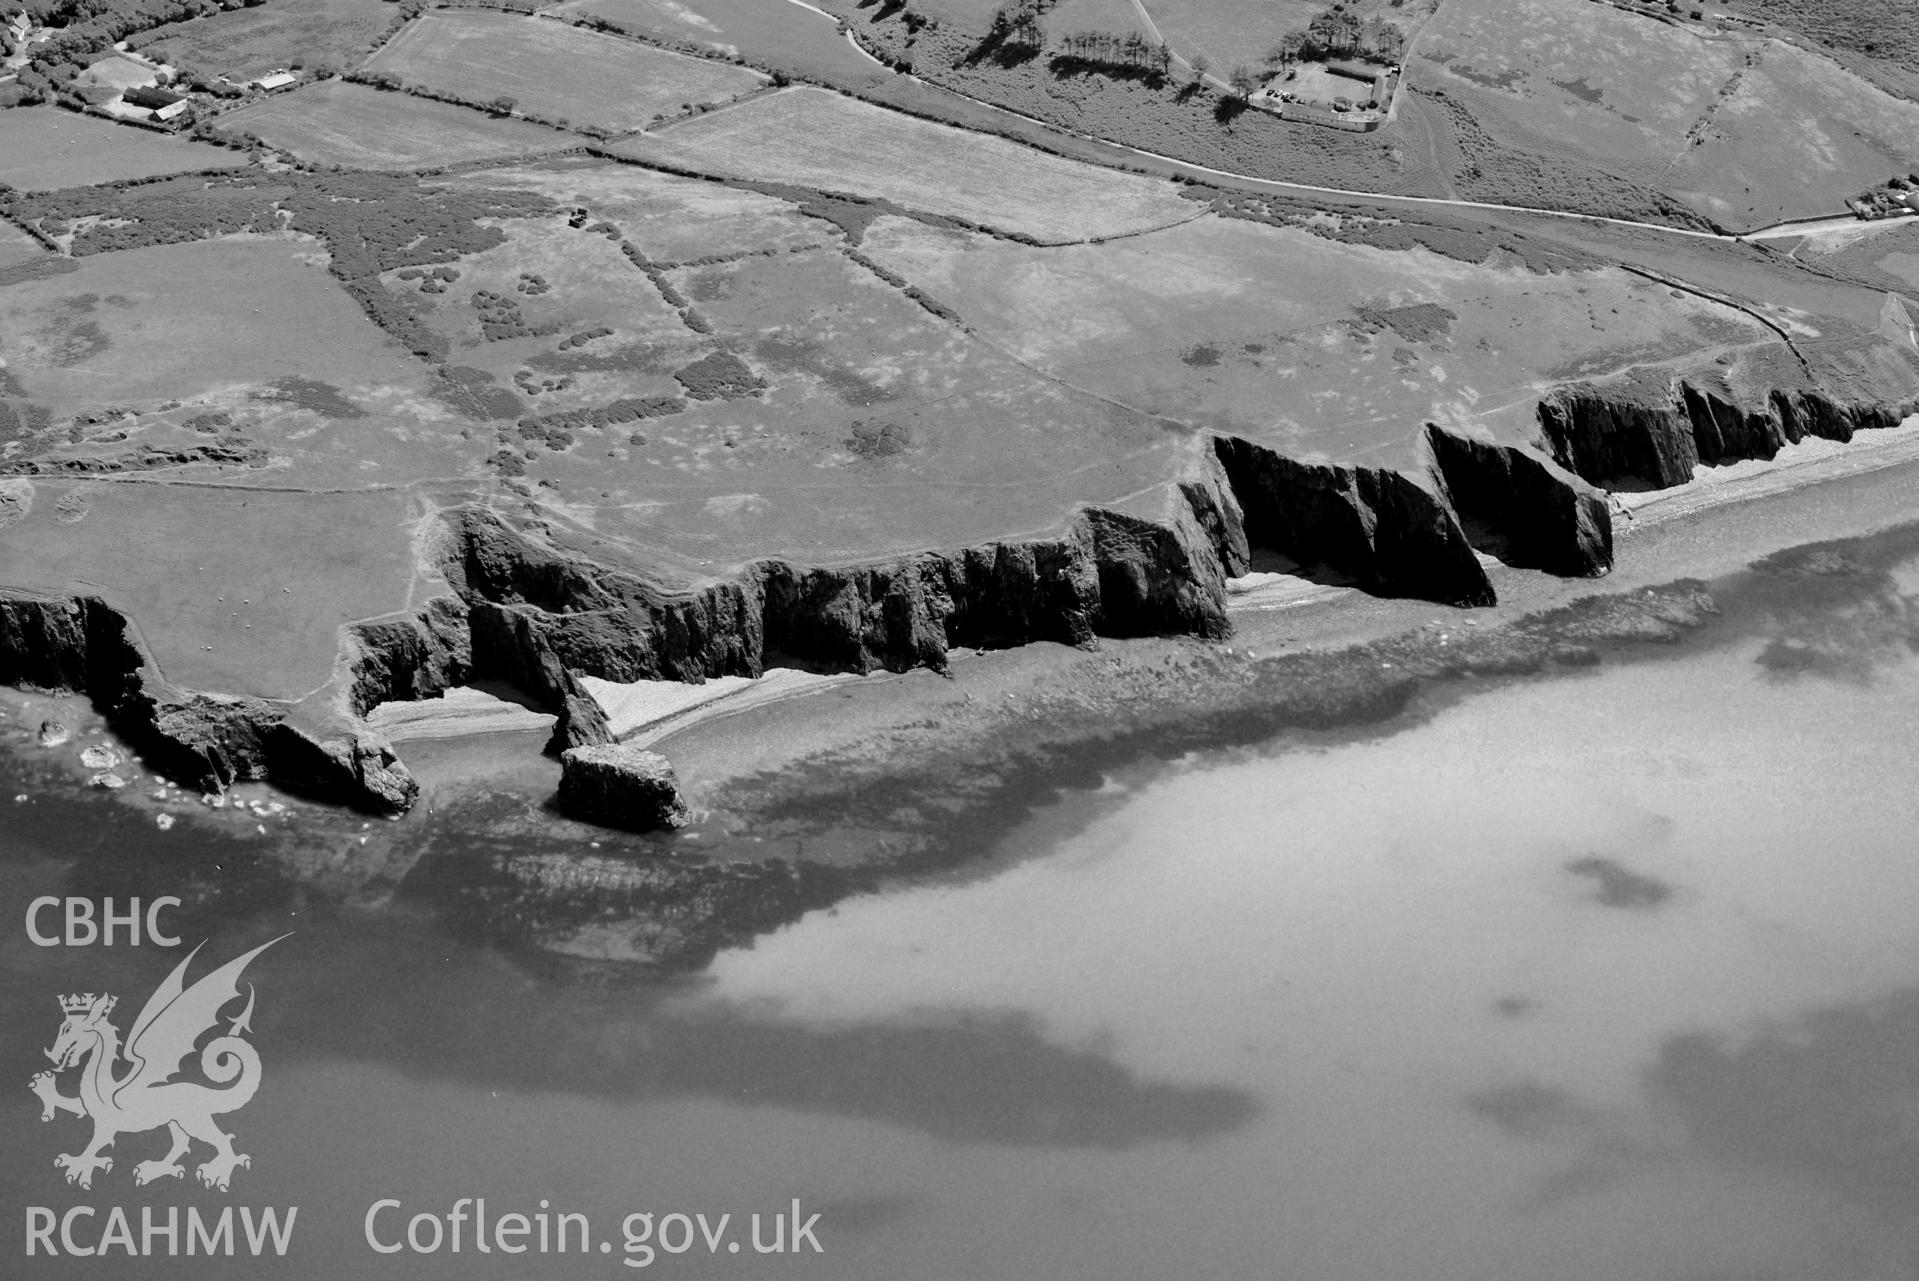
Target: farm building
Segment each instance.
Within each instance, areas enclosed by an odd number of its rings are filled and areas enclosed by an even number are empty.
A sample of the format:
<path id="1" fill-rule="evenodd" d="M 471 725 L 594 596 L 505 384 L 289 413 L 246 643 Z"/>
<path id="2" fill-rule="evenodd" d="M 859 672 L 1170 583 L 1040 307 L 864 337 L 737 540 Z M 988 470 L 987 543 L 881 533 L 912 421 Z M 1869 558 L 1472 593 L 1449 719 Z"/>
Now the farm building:
<path id="1" fill-rule="evenodd" d="M 141 87 L 128 90 L 122 97 L 122 102 L 130 106 L 148 109 L 156 120 L 170 120 L 184 113 L 188 107 L 188 101 L 184 96 L 161 89 Z"/>
<path id="2" fill-rule="evenodd" d="M 253 81 L 253 86 L 264 91 L 273 91 L 296 83 L 299 78 L 297 74 L 284 69 L 272 72 Z"/>

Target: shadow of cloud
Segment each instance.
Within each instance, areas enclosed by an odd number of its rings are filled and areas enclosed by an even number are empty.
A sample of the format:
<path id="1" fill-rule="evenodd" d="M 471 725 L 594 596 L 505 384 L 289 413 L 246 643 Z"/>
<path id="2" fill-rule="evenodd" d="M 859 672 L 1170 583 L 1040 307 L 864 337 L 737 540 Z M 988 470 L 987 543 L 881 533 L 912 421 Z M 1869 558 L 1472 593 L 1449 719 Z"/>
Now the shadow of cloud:
<path id="1" fill-rule="evenodd" d="M 1809 677 L 1860 687 L 1871 685 L 1882 669 L 1908 660 L 1919 651 L 1919 597 L 1902 592 L 1894 569 L 1919 554 L 1919 542 L 1906 530 L 1875 539 L 1842 541 L 1792 549 L 1755 563 L 1748 582 L 1764 613 L 1758 630 L 1767 641 L 1755 660 L 1768 679 L 1787 682 Z"/>
<path id="2" fill-rule="evenodd" d="M 971 1010 L 820 1025 L 787 1018 L 776 1009 L 711 1000 L 702 981 L 653 968 L 501 947 L 517 926 L 461 922 L 441 904 L 406 895 L 391 910 L 369 911 L 328 901 L 261 860 L 258 844 L 214 837 L 170 857 L 153 838 L 64 870 L 23 844 L 0 867 L 0 886 L 20 901 L 42 894 L 126 898 L 172 892 L 188 900 L 164 919 L 187 947 L 95 949 L 80 959 L 61 950 L 15 946 L 0 977 L 0 1019 L 33 1046 L 51 1042 L 61 1020 L 55 994 L 77 988 L 117 995 L 127 1019 L 196 942 L 210 941 L 187 975 L 189 982 L 255 944 L 295 931 L 247 971 L 259 990 L 255 1040 L 274 1062 L 369 1062 L 418 1079 L 530 1093 L 560 1092 L 621 1101 L 694 1097 L 874 1121 L 968 1143 L 1116 1149 L 1172 1140 L 1200 1142 L 1242 1129 L 1260 1112 L 1254 1097 L 1233 1087 L 1145 1079 L 1098 1049 L 1058 1045 L 1023 1011 Z M 697 879 L 685 898 L 644 903 L 646 869 L 676 859 L 623 859 L 634 876 L 633 903 L 607 902 L 587 883 L 550 908 L 569 917 L 671 922 L 711 909 L 712 880 Z M 746 891 L 782 920 L 803 911 L 768 865 L 751 869 Z M 469 904 L 476 912 L 549 911 L 544 894 Z M 741 903 L 721 902 L 716 913 L 749 934 L 768 925 L 740 926 Z M 449 876 L 460 851 L 424 856 Z M 136 820 L 124 824 L 126 837 L 154 829 Z M 485 851 L 465 852 L 477 864 L 492 865 Z M 819 886 L 829 902 L 843 891 Z"/>
<path id="3" fill-rule="evenodd" d="M 1604 907 L 1629 910 L 1653 910 L 1664 904 L 1674 893 L 1673 887 L 1664 881 L 1635 872 L 1613 859 L 1596 855 L 1592 855 L 1570 861 L 1564 865 L 1566 872 L 1592 881 L 1596 888 L 1595 899 Z"/>
<path id="4" fill-rule="evenodd" d="M 1678 1113 L 1694 1145 L 1720 1160 L 1784 1169 L 1843 1186 L 1852 1194 L 1902 1214 L 1919 1202 L 1919 988 L 1909 988 L 1881 1001 L 1825 1008 L 1738 1045 L 1702 1032 L 1668 1039 L 1645 1079 L 1653 1101 Z"/>

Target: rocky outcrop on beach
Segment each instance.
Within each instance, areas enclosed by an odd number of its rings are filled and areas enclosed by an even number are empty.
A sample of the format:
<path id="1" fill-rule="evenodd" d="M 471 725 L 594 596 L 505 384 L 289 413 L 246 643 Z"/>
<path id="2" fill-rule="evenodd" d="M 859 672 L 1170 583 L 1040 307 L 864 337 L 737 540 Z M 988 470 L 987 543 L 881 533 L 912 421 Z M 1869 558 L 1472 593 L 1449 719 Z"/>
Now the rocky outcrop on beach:
<path id="1" fill-rule="evenodd" d="M 673 768 L 666 758 L 658 754 L 613 743 L 568 748 L 561 755 L 562 770 L 557 803 L 568 815 L 636 830 L 683 827 L 689 818 Z"/>

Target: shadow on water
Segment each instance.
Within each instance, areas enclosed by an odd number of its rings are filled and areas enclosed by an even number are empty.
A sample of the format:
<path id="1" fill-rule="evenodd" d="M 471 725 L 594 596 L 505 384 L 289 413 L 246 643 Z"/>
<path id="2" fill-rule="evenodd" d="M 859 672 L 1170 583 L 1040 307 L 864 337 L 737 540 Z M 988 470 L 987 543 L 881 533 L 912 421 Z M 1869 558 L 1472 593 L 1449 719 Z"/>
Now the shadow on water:
<path id="1" fill-rule="evenodd" d="M 1591 854 L 1565 863 L 1565 871 L 1593 882 L 1596 901 L 1606 907 L 1630 910 L 1652 910 L 1664 904 L 1674 893 L 1673 887 L 1664 881 L 1635 872 L 1615 859 Z"/>
<path id="2" fill-rule="evenodd" d="M 0 847 L 0 894 L 16 914 L 36 895 L 143 898 L 172 893 L 186 902 L 165 920 L 188 946 L 210 939 L 188 979 L 290 928 L 295 935 L 254 963 L 261 998 L 253 1026 L 280 1063 L 371 1062 L 417 1078 L 498 1090 L 569 1093 L 620 1101 L 695 1097 L 873 1120 L 964 1142 L 1119 1149 L 1147 1142 L 1209 1139 L 1245 1126 L 1259 1110 L 1250 1096 L 1232 1088 L 1145 1080 L 1096 1050 L 1055 1045 L 1029 1017 L 988 1009 L 946 1016 L 815 1026 L 784 1020 L 776 1009 L 740 1007 L 710 999 L 698 981 L 651 969 L 501 947 L 450 922 L 422 888 L 380 909 L 348 907 L 287 875 L 255 842 L 215 832 L 181 844 L 136 821 L 119 820 L 113 802 L 84 797 L 20 807 L 24 830 Z M 0 982 L 0 1018 L 23 1046 L 50 1043 L 60 1020 L 56 994 L 74 987 L 115 993 L 127 1020 L 186 949 L 35 950 L 16 934 Z M 94 832 L 84 857 L 73 859 L 72 833 Z M 617 898 L 602 914 L 619 917 Z"/>
<path id="3" fill-rule="evenodd" d="M 992 853 L 1041 806 L 1100 787 L 1106 771 L 1189 752 L 1269 742 L 1283 730 L 1371 734 L 1430 713 L 1433 691 L 1464 686 L 1461 676 L 1528 676 L 1572 658 L 1677 653 L 1682 635 L 1709 646 L 1762 637 L 1768 650 L 1802 645 L 1822 661 L 1766 668 L 1775 675 L 1863 679 L 1915 645 L 1913 600 L 1900 591 L 1899 564 L 1919 554 L 1919 526 L 1870 540 L 1799 549 L 1714 585 L 1601 599 L 1498 635 L 1375 642 L 1339 654 L 1287 657 L 1249 669 L 1231 704 L 1194 698 L 1189 719 L 1114 727 L 1048 746 L 1013 745 L 859 777 L 799 770 L 751 811 L 762 831 L 807 835 L 850 824 L 886 829 L 904 809 L 922 809 L 937 839 L 892 867 L 838 867 L 802 860 L 587 851 L 528 826 L 499 833 L 480 811 L 387 828 L 391 873 L 384 895 L 345 894 L 310 872 L 327 858 L 352 871 L 361 828 L 322 818 L 284 838 L 255 840 L 195 826 L 161 835 L 148 817 L 105 797 L 33 787 L 43 799 L 13 808 L 0 864 L 12 911 L 34 894 L 181 896 L 177 932 L 229 956 L 293 927 L 296 938 L 261 960 L 261 1033 L 293 1059 L 372 1062 L 430 1080 L 627 1100 L 691 1096 L 871 1119 L 967 1142 L 1104 1147 L 1224 1135 L 1250 1123 L 1259 1105 L 1232 1087 L 1145 1080 L 1098 1050 L 1053 1044 L 1031 1019 L 988 1008 L 946 1018 L 815 1025 L 785 1019 L 777 1009 L 724 1005 L 671 968 L 620 963 L 666 955 L 699 967 L 714 954 L 896 876 L 947 869 Z M 1845 1170 L 1902 1194 L 1919 1176 L 1918 1124 L 1884 1125 L 1886 1107 L 1919 1119 L 1919 992 L 1880 1008 L 1837 1011 L 1809 1024 L 1811 1040 L 1764 1039 L 1736 1052 L 1699 1037 L 1673 1041 L 1650 1079 L 1710 1148 Z M 111 987 L 130 1003 L 150 991 L 174 959 L 153 949 L 93 951 L 83 967 L 29 947 L 16 936 L 0 986 L 0 1018 L 50 1038 L 63 987 Z M 1542 1086 L 1477 1099 L 1478 1113 L 1516 1131 L 1591 1126 L 1593 1162 L 1567 1174 L 1567 1195 L 1622 1159 L 1580 1105 Z M 1591 880 L 1602 905 L 1658 908 L 1671 888 L 1597 856 L 1567 870 Z M 611 937 L 619 947 L 574 946 Z"/>
<path id="4" fill-rule="evenodd" d="M 1906 529 L 1873 540 L 1808 546 L 1789 550 L 1757 562 L 1743 578 L 1743 588 L 1761 615 L 1757 627 L 1768 641 L 1756 660 L 1769 678 L 1786 681 L 1809 677 L 1862 686 L 1870 684 L 1880 670 L 1919 653 L 1919 596 L 1902 590 L 1894 569 L 1919 552 L 1919 539 Z"/>
<path id="5" fill-rule="evenodd" d="M 1825 1008 L 1739 1044 L 1701 1032 L 1666 1040 L 1645 1079 L 1652 1098 L 1679 1115 L 1693 1144 L 1715 1158 L 1729 1162 L 1783 1169 L 1843 1187 L 1852 1195 L 1903 1219 L 1919 1206 L 1919 987 L 1880 1000 Z"/>

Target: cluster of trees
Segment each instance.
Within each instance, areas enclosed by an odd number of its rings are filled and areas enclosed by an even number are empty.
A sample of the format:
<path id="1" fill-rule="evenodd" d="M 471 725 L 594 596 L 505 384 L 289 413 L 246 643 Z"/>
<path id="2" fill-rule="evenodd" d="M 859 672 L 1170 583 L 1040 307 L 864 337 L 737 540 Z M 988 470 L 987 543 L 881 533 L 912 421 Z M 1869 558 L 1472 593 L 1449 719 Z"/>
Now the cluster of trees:
<path id="1" fill-rule="evenodd" d="M 992 34 L 1000 44 L 1035 49 L 1042 47 L 1045 39 L 1040 20 L 1059 0 L 1015 0 L 995 11 L 992 22 Z"/>
<path id="2" fill-rule="evenodd" d="M 1337 4 L 1313 18 L 1304 30 L 1288 33 L 1266 56 L 1270 66 L 1282 66 L 1300 61 L 1355 57 L 1385 62 L 1397 61 L 1402 51 L 1405 38 L 1403 30 L 1395 24 L 1377 15 L 1362 19 L 1344 9 L 1343 4 Z"/>
<path id="3" fill-rule="evenodd" d="M 62 69 L 69 64 L 80 68 L 111 47 L 113 43 L 166 24 L 242 7 L 256 7 L 267 0 L 17 0 L 7 6 L 8 12 L 25 11 L 37 24 L 56 29 L 50 41 L 35 46 L 34 65 L 54 81 L 72 77 Z"/>
<path id="4" fill-rule="evenodd" d="M 1171 55 L 1166 46 L 1150 41 L 1136 31 L 1121 35 L 1105 31 L 1087 30 L 1069 34 L 1061 39 L 1060 46 L 1065 56 L 1077 61 L 1096 65 L 1165 74 L 1170 65 Z"/>

